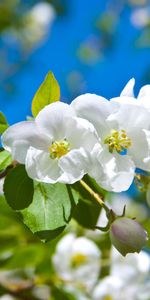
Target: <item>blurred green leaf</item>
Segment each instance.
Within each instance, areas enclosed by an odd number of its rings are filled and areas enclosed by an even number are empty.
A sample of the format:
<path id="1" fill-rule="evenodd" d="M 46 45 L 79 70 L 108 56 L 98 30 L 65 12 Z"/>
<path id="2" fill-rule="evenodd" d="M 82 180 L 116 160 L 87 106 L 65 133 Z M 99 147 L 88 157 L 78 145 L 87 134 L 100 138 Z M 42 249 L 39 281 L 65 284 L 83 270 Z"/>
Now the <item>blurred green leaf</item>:
<path id="1" fill-rule="evenodd" d="M 21 211 L 21 214 L 23 218 L 23 222 L 29 227 L 32 232 L 39 236 L 41 240 L 45 240 L 46 241 L 50 240 L 54 238 L 62 232 L 70 220 L 74 208 L 77 202 L 77 194 L 71 190 L 70 186 L 58 183 L 56 184 L 51 184 L 35 183 L 35 189 L 34 194 L 33 201 L 30 206 L 26 209 Z"/>
<path id="2" fill-rule="evenodd" d="M 81 185 L 79 182 L 78 182 L 73 185 L 72 186 L 73 190 L 74 188 L 78 194 L 79 200 L 79 201 L 74 211 L 73 216 L 76 221 L 82 226 L 89 229 L 95 227 L 95 226 L 97 223 L 98 219 L 101 209 L 100 205 L 96 201 Z M 93 179 L 88 176 L 86 176 L 85 175 L 84 180 L 94 191 L 103 196 L 105 192 L 99 186 Z"/>
<path id="3" fill-rule="evenodd" d="M 68 292 L 64 291 L 64 289 L 62 288 L 53 287 L 52 290 L 52 300 L 56 300 L 54 299 L 61 300 L 77 300 L 77 298 L 72 294 Z"/>
<path id="4" fill-rule="evenodd" d="M 4 150 L 0 152 L 0 171 L 4 170 L 6 168 L 12 163 L 12 159 L 11 155 L 8 151 Z"/>
<path id="5" fill-rule="evenodd" d="M 17 165 L 16 167 L 9 172 L 5 179 L 4 186 L 4 194 L 6 198 L 7 203 L 15 210 L 20 210 L 25 208 L 29 206 L 31 202 L 32 202 L 34 189 L 33 188 L 33 183 L 32 179 L 29 178 L 26 172 L 25 167 L 24 165 Z"/>
<path id="6" fill-rule="evenodd" d="M 60 100 L 60 88 L 58 83 L 52 72 L 48 72 L 48 73 L 44 81 L 39 88 L 36 93 L 33 99 L 32 104 L 32 113 L 35 118 L 36 116 L 39 112 L 41 110 L 47 105 Z"/>
<path id="7" fill-rule="evenodd" d="M 0 134 L 2 134 L 8 127 L 9 126 L 5 117 L 3 113 L 1 111 L 0 113 Z"/>
<path id="8" fill-rule="evenodd" d="M 45 249 L 42 244 L 36 244 L 24 245 L 21 246 L 20 244 L 20 248 L 16 247 L 14 255 L 10 258 L 5 268 L 10 269 L 26 268 L 31 267 L 35 267 L 40 263 L 41 263 L 44 258 L 45 254 Z"/>

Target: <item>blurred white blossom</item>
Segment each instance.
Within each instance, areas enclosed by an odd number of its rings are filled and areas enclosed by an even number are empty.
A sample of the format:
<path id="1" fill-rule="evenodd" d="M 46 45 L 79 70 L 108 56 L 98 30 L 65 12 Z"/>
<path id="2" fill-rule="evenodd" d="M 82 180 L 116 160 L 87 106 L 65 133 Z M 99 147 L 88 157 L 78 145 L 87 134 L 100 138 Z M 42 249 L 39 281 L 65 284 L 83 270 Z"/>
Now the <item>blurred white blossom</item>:
<path id="1" fill-rule="evenodd" d="M 16 42 L 14 41 L 21 43 L 24 49 L 29 50 L 30 50 L 36 46 L 44 40 L 48 33 L 49 33 L 54 20 L 55 20 L 56 14 L 54 9 L 52 5 L 45 2 L 40 2 L 35 5 L 28 11 L 22 16 L 22 26 L 21 24 L 19 28 L 12 28 L 7 31 L 5 31 L 3 35 L 3 39 L 5 39 L 5 41 L 12 42 Z"/>
<path id="2" fill-rule="evenodd" d="M 150 8 L 148 7 L 144 7 L 136 9 L 132 12 L 131 17 L 131 21 L 134 26 L 140 28 L 142 28 L 146 26 L 150 23 Z"/>
<path id="3" fill-rule="evenodd" d="M 126 299 L 135 300 L 148 300 L 149 298 L 150 285 L 148 281 L 150 273 L 150 256 L 143 251 L 139 254 L 129 254 L 124 258 L 119 254 L 117 250 L 113 248 L 112 255 L 111 266 L 111 270 L 110 275 L 101 280 L 94 290 L 92 299 L 97 300 L 103 300 L 107 299 L 116 300 L 128 300 Z"/>
<path id="4" fill-rule="evenodd" d="M 57 245 L 56 252 L 53 258 L 54 267 L 57 273 L 66 283 L 74 285 L 79 288 L 87 290 L 91 290 L 98 280 L 98 276 L 100 272 L 100 260 L 101 254 L 98 248 L 94 242 L 84 237 L 76 237 L 72 232 L 63 237 Z"/>

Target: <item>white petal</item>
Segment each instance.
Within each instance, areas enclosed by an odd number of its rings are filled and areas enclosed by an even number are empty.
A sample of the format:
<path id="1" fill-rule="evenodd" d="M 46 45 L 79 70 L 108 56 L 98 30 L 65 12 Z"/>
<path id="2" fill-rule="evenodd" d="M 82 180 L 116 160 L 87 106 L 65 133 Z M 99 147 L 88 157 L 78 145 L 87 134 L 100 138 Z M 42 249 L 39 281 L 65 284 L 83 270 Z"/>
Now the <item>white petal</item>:
<path id="1" fill-rule="evenodd" d="M 145 107 L 150 113 L 150 96 L 148 96 L 146 97 L 140 98 L 138 101 L 139 105 Z"/>
<path id="2" fill-rule="evenodd" d="M 140 91 L 138 95 L 138 99 L 140 100 L 140 98 L 146 97 L 150 97 L 150 85 L 147 85 L 143 86 L 140 90 Z"/>
<path id="3" fill-rule="evenodd" d="M 60 178 L 62 173 L 58 165 L 58 161 L 54 159 L 51 159 L 49 153 L 43 152 L 45 151 L 38 150 L 32 147 L 30 147 L 27 153 L 26 161 L 25 166 L 26 164 L 26 169 L 28 174 L 31 178 L 41 182 L 50 183 L 55 183 L 59 181 L 59 177 Z"/>
<path id="4" fill-rule="evenodd" d="M 65 132 L 67 125 L 67 121 L 68 117 L 72 117 L 75 116 L 75 113 L 71 107 L 67 104 L 60 102 L 56 102 L 46 106 L 45 108 L 41 110 L 35 120 L 35 121 L 37 125 L 40 129 L 42 131 L 49 136 L 54 140 L 59 140 L 65 138 Z"/>
<path id="5" fill-rule="evenodd" d="M 34 122 L 26 121 L 25 122 L 21 122 L 14 125 L 10 127 L 6 130 L 2 136 L 2 141 L 3 147 L 7 150 L 12 153 L 14 159 L 21 163 L 25 162 L 26 153 L 30 146 L 32 146 L 38 149 L 47 149 L 51 141 L 48 137 L 42 134 L 41 133 L 37 128 Z"/>
<path id="6" fill-rule="evenodd" d="M 127 96 L 121 97 L 121 96 L 119 97 L 111 98 L 110 101 L 114 107 L 115 109 L 115 107 L 118 108 L 118 106 L 124 104 L 139 105 L 139 101 L 136 100 L 138 99 L 131 97 Z"/>
<path id="7" fill-rule="evenodd" d="M 132 158 L 137 168 L 138 168 L 149 171 L 150 169 L 150 131 L 144 130 L 138 130 L 134 129 L 136 130 L 130 131 L 130 137 L 132 142 L 132 146 L 128 149 L 128 153 Z"/>
<path id="8" fill-rule="evenodd" d="M 117 275 L 117 277 L 109 275 L 110 276 L 107 276 L 103 279 L 98 284 L 95 288 L 93 292 L 93 299 L 95 300 L 106 299 L 108 298 L 116 300 L 120 299 L 120 296 L 118 299 L 118 295 L 124 285 L 124 283 Z M 131 300 L 131 298 L 129 299 Z"/>
<path id="9" fill-rule="evenodd" d="M 143 107 L 137 106 L 138 105 L 127 104 L 123 104 L 119 106 L 118 110 L 110 115 L 107 119 L 107 120 L 110 124 L 110 126 L 116 128 L 116 126 L 120 127 L 120 129 L 123 129 L 127 131 L 127 133 L 128 133 L 134 129 L 136 128 L 136 130 L 143 129 L 148 129 L 150 125 L 150 115 L 148 111 Z"/>
<path id="10" fill-rule="evenodd" d="M 72 184 L 75 182 L 80 180 L 88 171 L 90 163 L 90 159 L 89 159 L 88 155 L 83 148 L 82 148 L 75 150 L 71 150 L 68 154 L 60 158 L 59 163 L 58 163 L 60 167 L 63 172 L 62 180 L 64 183 L 68 183 Z"/>
<path id="11" fill-rule="evenodd" d="M 102 150 L 96 145 L 94 150 L 93 151 L 92 156 L 94 157 L 93 162 L 93 169 L 91 165 L 91 170 L 89 173 L 90 177 L 91 176 L 99 183 L 101 187 L 109 191 L 118 192 L 126 191 L 130 186 L 131 185 L 134 178 L 135 167 L 133 162 L 132 161 L 129 156 L 125 155 L 124 156 L 117 154 L 113 154 L 109 153 L 106 149 Z"/>
<path id="12" fill-rule="evenodd" d="M 95 129 L 93 125 L 88 121 L 84 119 L 74 117 L 76 118 L 69 118 L 67 122 L 66 133 L 66 138 L 68 142 L 69 142 L 72 149 L 78 149 L 82 147 L 84 147 L 85 150 L 90 151 L 92 150 L 94 146 L 98 141 L 98 137 Z"/>
<path id="13" fill-rule="evenodd" d="M 108 116 L 110 113 L 112 108 L 110 102 L 104 98 L 96 95 L 94 94 L 86 94 L 78 97 L 71 103 L 72 108 L 74 109 L 78 117 L 80 117 L 86 119 L 93 124 L 97 131 L 100 136 L 103 132 L 104 134 L 105 126 L 105 120 Z"/>
<path id="14" fill-rule="evenodd" d="M 150 111 L 150 85 L 146 85 L 142 87 L 139 93 L 138 97 L 138 101 L 139 105 L 142 105 L 143 106 Z"/>
<path id="15" fill-rule="evenodd" d="M 122 91 L 120 95 L 122 97 L 126 96 L 129 97 L 134 97 L 134 91 L 135 79 L 133 78 L 131 79 L 130 79 L 128 83 L 126 85 Z"/>

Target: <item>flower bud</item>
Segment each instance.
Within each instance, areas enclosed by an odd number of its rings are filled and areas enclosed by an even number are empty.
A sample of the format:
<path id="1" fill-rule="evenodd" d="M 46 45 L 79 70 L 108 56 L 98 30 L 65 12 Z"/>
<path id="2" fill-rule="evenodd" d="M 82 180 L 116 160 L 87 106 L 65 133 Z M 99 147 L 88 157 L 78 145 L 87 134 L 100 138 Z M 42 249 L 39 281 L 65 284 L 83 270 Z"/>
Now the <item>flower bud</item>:
<path id="1" fill-rule="evenodd" d="M 112 243 L 120 253 L 124 256 L 129 253 L 140 252 L 142 248 L 146 243 L 148 239 L 148 237 L 147 233 L 138 222 L 132 219 L 125 217 L 120 217 L 122 218 L 118 218 L 111 224 L 110 233 L 110 238 Z"/>

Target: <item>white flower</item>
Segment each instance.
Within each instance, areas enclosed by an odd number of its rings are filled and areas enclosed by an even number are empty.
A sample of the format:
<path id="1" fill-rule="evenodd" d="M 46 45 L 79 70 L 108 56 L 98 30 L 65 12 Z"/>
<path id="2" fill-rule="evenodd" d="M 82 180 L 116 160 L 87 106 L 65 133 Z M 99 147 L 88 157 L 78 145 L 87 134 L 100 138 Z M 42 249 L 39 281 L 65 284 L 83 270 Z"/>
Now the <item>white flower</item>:
<path id="1" fill-rule="evenodd" d="M 48 33 L 49 33 L 56 16 L 56 13 L 52 5 L 48 3 L 44 2 L 40 2 L 36 4 L 28 11 L 22 16 L 22 23 L 23 25 L 18 28 L 12 28 L 6 31 L 3 35 L 3 39 L 4 39 L 10 43 L 10 41 L 21 42 L 21 43 L 25 49 L 26 47 L 28 51 L 36 46 L 44 40 Z"/>
<path id="2" fill-rule="evenodd" d="M 120 298 L 118 298 L 118 293 L 123 286 L 123 283 L 121 279 L 118 278 L 120 277 L 108 276 L 106 277 L 100 281 L 100 282 L 96 287 L 94 290 L 93 295 L 93 300 L 106 300 L 104 299 L 113 300 L 120 300 Z"/>
<path id="3" fill-rule="evenodd" d="M 131 21 L 135 27 L 142 28 L 148 25 L 150 21 L 150 12 L 148 7 L 143 7 L 141 8 L 135 9 L 131 15 Z"/>
<path id="4" fill-rule="evenodd" d="M 99 143 L 96 144 L 92 152 L 93 162 L 93 168 L 91 167 L 90 175 L 104 188 L 111 191 L 119 192 L 127 190 L 131 184 L 133 180 L 135 168 L 136 167 L 146 170 L 150 170 L 150 145 L 149 138 L 150 132 L 148 131 L 150 124 L 150 114 L 142 107 L 131 104 L 130 105 L 123 102 L 123 105 L 117 102 L 113 101 L 110 102 L 103 98 L 93 94 L 87 94 L 77 97 L 71 104 L 75 111 L 78 117 L 85 118 L 93 124 L 99 136 Z M 119 155 L 123 153 L 124 151 L 124 155 Z"/>
<path id="5" fill-rule="evenodd" d="M 132 281 L 130 280 L 135 280 L 136 282 L 140 282 L 140 281 L 145 279 L 150 273 L 150 257 L 146 252 L 142 251 L 138 254 L 137 253 L 129 254 L 125 257 L 122 257 L 122 256 L 113 246 L 112 251 L 112 258 L 111 271 L 111 275 L 114 276 L 119 277 L 124 283 L 128 284 Z"/>
<path id="6" fill-rule="evenodd" d="M 83 119 L 75 117 L 74 112 L 68 104 L 57 102 L 47 106 L 42 110 L 40 112 L 34 121 L 27 121 L 16 124 L 7 129 L 2 136 L 2 144 L 5 149 L 12 153 L 13 158 L 19 162 L 25 165 L 29 177 L 41 182 L 50 183 L 62 182 L 71 184 L 79 180 L 88 172 L 89 164 L 89 155 L 97 141 L 97 139 L 93 125 Z"/>
<path id="7" fill-rule="evenodd" d="M 100 271 L 100 260 L 101 254 L 98 248 L 95 243 L 88 239 L 84 237 L 77 237 L 71 233 L 63 237 L 57 245 L 56 252 L 53 258 L 53 262 L 55 267 L 55 269 L 59 276 L 68 284 L 74 284 L 78 287 L 85 288 L 85 290 L 91 290 L 98 280 L 98 276 Z"/>
<path id="8" fill-rule="evenodd" d="M 126 299 L 135 300 L 148 300 L 149 298 L 150 285 L 148 281 L 150 273 L 150 256 L 143 251 L 139 254 L 129 254 L 124 259 L 115 248 L 113 248 L 111 264 L 111 270 L 110 275 L 101 280 L 98 284 L 94 290 L 92 299 L 97 300 L 103 300 L 107 299 L 114 300 L 128 300 Z"/>

